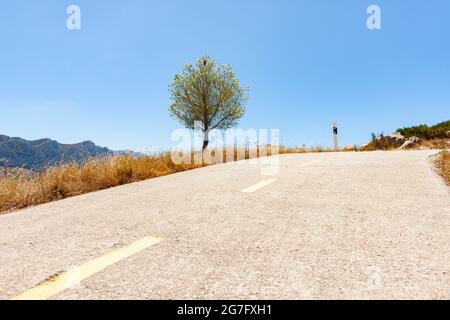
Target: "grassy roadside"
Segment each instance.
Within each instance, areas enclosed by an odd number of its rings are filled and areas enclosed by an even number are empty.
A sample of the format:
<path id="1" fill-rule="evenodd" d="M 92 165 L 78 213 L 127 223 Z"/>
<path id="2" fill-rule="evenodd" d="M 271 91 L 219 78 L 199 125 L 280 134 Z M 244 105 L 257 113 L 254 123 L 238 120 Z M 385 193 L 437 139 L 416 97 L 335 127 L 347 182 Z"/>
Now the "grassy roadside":
<path id="1" fill-rule="evenodd" d="M 173 165 L 169 154 L 160 154 L 162 155 L 148 156 L 137 159 L 130 156 L 122 156 L 91 160 L 82 165 L 75 163 L 70 163 L 52 167 L 40 173 L 24 170 L 16 170 L 4 174 L 0 179 L 0 213 L 6 212 L 82 194 L 105 189 L 120 185 L 188 170 L 198 167 L 193 165 Z"/>
<path id="2" fill-rule="evenodd" d="M 100 190 L 184 171 L 194 169 L 205 166 L 207 164 L 173 164 L 171 154 L 167 152 L 136 158 L 129 156 L 114 156 L 101 159 L 92 159 L 84 164 L 70 163 L 52 167 L 42 172 L 38 173 L 27 170 L 16 169 L 11 171 L 0 171 L 0 214 L 28 207 Z M 319 147 L 315 147 L 311 149 L 279 147 L 279 154 L 290 153 L 319 152 L 332 151 Z M 239 158 L 249 159 L 259 155 L 259 149 L 253 153 L 248 150 L 240 149 L 234 149 L 234 161 L 238 160 L 238 154 L 244 155 Z M 264 155 L 272 153 L 272 147 Z"/>
<path id="3" fill-rule="evenodd" d="M 450 187 L 450 152 L 447 150 L 443 150 L 437 157 L 435 161 L 435 164 L 439 173 L 444 179 L 444 180 Z"/>
<path id="4" fill-rule="evenodd" d="M 2 214 L 32 206 L 46 203 L 130 183 L 136 182 L 202 167 L 207 164 L 174 164 L 168 151 L 163 153 L 137 158 L 130 156 L 114 156 L 101 159 L 92 159 L 84 164 L 70 163 L 52 167 L 38 173 L 27 170 L 18 169 L 6 171 L 0 169 L 0 214 Z M 450 154 L 447 150 L 440 154 L 436 162 L 439 171 L 450 186 Z M 309 149 L 293 147 L 289 148 L 279 147 L 278 154 L 286 154 L 320 152 L 330 152 L 334 151 L 317 146 Z M 244 155 L 239 159 L 259 157 L 259 150 L 252 152 L 247 149 L 235 149 L 233 161 L 238 160 L 238 154 Z M 363 151 L 356 148 L 340 151 Z M 271 155 L 273 149 L 269 148 L 267 154 Z M 194 159 L 194 153 L 190 156 Z"/>

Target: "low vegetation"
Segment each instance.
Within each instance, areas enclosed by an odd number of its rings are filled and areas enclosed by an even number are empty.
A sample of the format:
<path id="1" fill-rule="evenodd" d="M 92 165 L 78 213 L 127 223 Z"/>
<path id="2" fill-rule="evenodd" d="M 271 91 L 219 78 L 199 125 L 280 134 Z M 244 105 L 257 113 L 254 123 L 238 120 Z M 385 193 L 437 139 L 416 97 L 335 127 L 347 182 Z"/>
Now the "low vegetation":
<path id="1" fill-rule="evenodd" d="M 435 161 L 436 166 L 440 174 L 444 179 L 446 183 L 450 186 L 450 152 L 447 150 L 443 150 L 437 157 Z"/>
<path id="2" fill-rule="evenodd" d="M 40 172 L 22 169 L 0 169 L 0 214 L 69 197 L 153 178 L 202 167 L 207 164 L 174 164 L 171 158 L 171 154 L 167 152 L 140 157 L 128 155 L 111 156 L 89 160 L 82 164 L 75 162 L 68 163 L 50 167 Z M 271 146 L 266 146 L 267 153 L 261 153 L 260 150 L 238 149 L 234 148 L 234 157 L 231 161 L 235 161 L 243 158 L 247 159 L 273 153 L 285 154 L 315 152 L 330 152 L 335 151 L 320 146 L 310 147 L 278 147 L 276 153 Z M 392 137 L 382 135 L 378 136 L 373 135 L 371 143 L 361 148 L 355 146 L 345 148 L 339 151 L 357 151 L 388 150 L 397 148 L 402 144 Z M 450 180 L 449 152 L 445 151 L 441 155 L 437 163 L 440 171 L 446 181 Z M 420 145 L 430 148 L 448 148 L 448 139 L 437 138 L 433 140 L 421 140 Z M 443 130 L 429 128 L 433 132 Z M 230 161 L 226 158 L 224 153 L 224 161 Z M 191 154 L 193 160 L 195 155 Z"/>
<path id="3" fill-rule="evenodd" d="M 362 149 L 365 151 L 386 150 L 390 150 L 397 149 L 402 146 L 403 142 L 403 141 L 393 138 L 389 136 L 385 136 L 384 134 L 377 135 L 373 133 L 372 134 L 372 138 L 369 144 L 368 144 Z"/>
<path id="4" fill-rule="evenodd" d="M 53 201 L 90 192 L 138 181 L 196 168 L 196 165 L 175 165 L 171 160 L 170 154 L 165 154 L 136 158 L 129 156 L 108 157 L 100 159 L 93 159 L 83 164 L 78 164 L 74 162 L 51 167 L 44 171 L 39 173 L 27 170 L 19 170 L 7 172 L 0 176 L 0 212 L 4 212 Z"/>
<path id="5" fill-rule="evenodd" d="M 372 138 L 370 142 L 362 148 L 363 151 L 386 150 L 392 150 L 400 148 L 408 139 L 413 139 L 417 138 L 417 142 L 412 143 L 405 147 L 405 149 L 445 149 L 450 148 L 450 121 L 445 121 L 430 127 L 426 125 L 422 125 L 398 129 L 396 134 L 390 135 L 379 134 L 379 135 L 372 133 Z"/>
<path id="6" fill-rule="evenodd" d="M 450 139 L 450 121 L 445 121 L 430 127 L 426 125 L 422 125 L 410 127 L 399 129 L 397 131 L 407 138 L 413 137 L 414 136 L 424 140 Z"/>
<path id="7" fill-rule="evenodd" d="M 134 157 L 129 155 L 113 156 L 90 160 L 83 164 L 73 162 L 51 167 L 41 172 L 34 172 L 30 170 L 18 169 L 0 170 L 0 213 L 3 213 L 31 206 L 45 203 L 104 189 L 193 169 L 205 166 L 207 164 L 174 164 L 169 152 L 139 157 Z M 304 148 L 289 148 L 279 147 L 279 153 L 322 152 L 328 150 L 317 147 L 308 150 Z M 249 150 L 235 149 L 233 161 L 238 160 L 238 155 L 243 154 L 239 159 L 259 156 L 259 148 L 256 153 Z M 266 154 L 271 155 L 273 149 L 269 147 Z"/>
<path id="8" fill-rule="evenodd" d="M 395 150 L 400 148 L 406 140 L 402 139 L 397 139 L 391 136 L 386 136 L 383 134 L 378 135 L 372 134 L 372 138 L 370 142 L 359 150 L 363 151 L 390 150 Z M 414 150 L 437 149 L 446 149 L 450 148 L 450 138 L 443 139 L 439 138 L 431 139 L 429 140 L 421 138 L 423 139 L 419 139 L 417 143 L 414 143 L 404 148 L 407 150 L 416 149 Z"/>

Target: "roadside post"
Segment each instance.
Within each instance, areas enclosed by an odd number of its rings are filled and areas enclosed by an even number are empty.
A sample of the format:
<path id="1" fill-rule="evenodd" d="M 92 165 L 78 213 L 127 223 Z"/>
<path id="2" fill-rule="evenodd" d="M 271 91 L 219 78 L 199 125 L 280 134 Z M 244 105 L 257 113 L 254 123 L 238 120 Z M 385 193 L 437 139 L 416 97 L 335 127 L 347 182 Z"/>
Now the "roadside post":
<path id="1" fill-rule="evenodd" d="M 334 144 L 334 150 L 337 151 L 339 150 L 338 135 L 338 129 L 337 124 L 335 121 L 333 124 L 333 128 Z"/>

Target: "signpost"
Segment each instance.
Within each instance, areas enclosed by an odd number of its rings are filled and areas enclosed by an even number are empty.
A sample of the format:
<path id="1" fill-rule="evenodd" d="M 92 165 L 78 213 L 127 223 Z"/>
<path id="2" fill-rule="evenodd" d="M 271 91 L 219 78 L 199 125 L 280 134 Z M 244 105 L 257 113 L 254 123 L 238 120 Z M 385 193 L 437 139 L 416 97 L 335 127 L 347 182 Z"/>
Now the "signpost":
<path id="1" fill-rule="evenodd" d="M 334 144 L 334 150 L 337 151 L 339 150 L 338 137 L 338 129 L 337 124 L 335 121 L 333 124 L 333 128 Z"/>

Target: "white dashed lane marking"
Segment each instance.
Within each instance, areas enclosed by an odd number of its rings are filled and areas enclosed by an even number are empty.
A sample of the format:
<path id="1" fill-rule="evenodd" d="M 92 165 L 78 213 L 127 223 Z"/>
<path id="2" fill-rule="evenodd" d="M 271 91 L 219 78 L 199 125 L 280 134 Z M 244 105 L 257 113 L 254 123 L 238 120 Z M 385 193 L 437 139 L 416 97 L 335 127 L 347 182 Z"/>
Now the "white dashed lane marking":
<path id="1" fill-rule="evenodd" d="M 245 189 L 240 192 L 244 193 L 252 193 L 269 185 L 278 180 L 276 179 L 267 179 L 269 180 L 264 180 L 256 184 Z"/>

